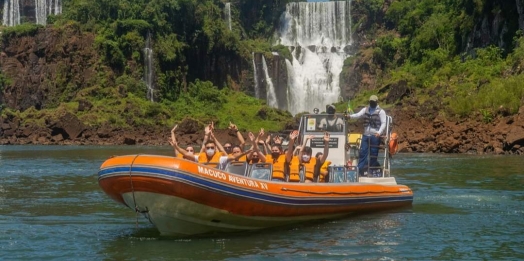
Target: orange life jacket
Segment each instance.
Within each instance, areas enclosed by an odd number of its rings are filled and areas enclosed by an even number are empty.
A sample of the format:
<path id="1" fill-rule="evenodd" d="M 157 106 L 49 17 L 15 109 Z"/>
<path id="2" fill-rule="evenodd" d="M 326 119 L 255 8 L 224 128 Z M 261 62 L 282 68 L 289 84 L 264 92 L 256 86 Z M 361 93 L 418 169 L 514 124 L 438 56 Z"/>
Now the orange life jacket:
<path id="1" fill-rule="evenodd" d="M 285 179 L 284 172 L 284 167 L 285 163 L 286 155 L 282 154 L 277 158 L 273 158 L 271 154 L 269 154 L 265 157 L 269 160 L 265 161 L 273 164 L 273 169 L 272 178 L 284 180 Z"/>
<path id="2" fill-rule="evenodd" d="M 198 157 L 198 162 L 201 163 L 219 163 L 220 159 L 220 157 L 224 156 L 228 155 L 227 154 L 220 152 L 215 152 L 215 153 L 209 161 L 206 153 L 201 153 L 203 154 Z"/>
<path id="3" fill-rule="evenodd" d="M 289 164 L 289 181 L 292 182 L 299 182 L 300 180 L 299 169 L 300 171 L 300 163 L 298 157 L 299 156 L 293 156 L 291 161 Z"/>
<path id="4" fill-rule="evenodd" d="M 307 179 L 313 181 L 314 179 L 314 171 L 316 163 L 316 157 L 312 157 L 309 162 L 303 162 L 302 165 L 306 168 L 305 177 Z"/>
<path id="5" fill-rule="evenodd" d="M 325 177 L 328 173 L 328 169 L 329 165 L 331 165 L 332 162 L 328 160 L 325 160 L 325 161 L 321 167 L 320 169 L 319 178 L 319 182 L 325 182 Z"/>

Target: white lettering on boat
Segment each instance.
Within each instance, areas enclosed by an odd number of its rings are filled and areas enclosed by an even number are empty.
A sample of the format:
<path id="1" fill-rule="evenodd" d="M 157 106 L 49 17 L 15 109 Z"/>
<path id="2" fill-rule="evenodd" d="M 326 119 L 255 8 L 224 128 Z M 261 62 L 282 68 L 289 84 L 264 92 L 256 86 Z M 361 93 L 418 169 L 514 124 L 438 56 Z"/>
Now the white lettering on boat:
<path id="1" fill-rule="evenodd" d="M 262 187 L 262 188 L 267 190 L 267 185 L 262 184 L 256 181 L 248 179 L 238 176 L 232 175 L 228 175 L 229 179 L 227 179 L 231 182 L 250 187 L 254 187 L 258 188 Z"/>
<path id="2" fill-rule="evenodd" d="M 218 170 L 206 168 L 201 166 L 198 166 L 198 172 L 209 176 L 229 181 L 238 184 L 249 187 L 260 188 L 267 190 L 268 190 L 268 187 L 266 183 L 259 182 L 241 177 L 242 176 L 230 175 L 225 173 Z"/>
<path id="3" fill-rule="evenodd" d="M 225 180 L 226 180 L 226 174 L 220 171 L 212 169 L 205 168 L 201 166 L 198 166 L 198 172 L 202 174 L 203 174 L 217 178 L 219 178 Z"/>

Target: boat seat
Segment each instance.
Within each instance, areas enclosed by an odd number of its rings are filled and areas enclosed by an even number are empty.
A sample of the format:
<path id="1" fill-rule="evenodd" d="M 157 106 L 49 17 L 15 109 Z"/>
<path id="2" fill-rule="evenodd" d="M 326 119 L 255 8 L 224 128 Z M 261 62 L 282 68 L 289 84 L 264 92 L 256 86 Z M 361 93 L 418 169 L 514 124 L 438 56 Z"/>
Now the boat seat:
<path id="1" fill-rule="evenodd" d="M 346 168 L 346 181 L 349 182 L 358 182 L 358 167 L 356 166 L 349 166 L 347 167 Z"/>
<path id="2" fill-rule="evenodd" d="M 346 169 L 346 167 L 342 166 L 329 166 L 329 176 L 330 174 L 329 181 L 331 183 L 342 183 L 347 182 Z"/>
<path id="3" fill-rule="evenodd" d="M 251 165 L 251 167 L 248 176 L 252 178 L 264 180 L 271 180 L 272 176 L 273 169 L 273 165 L 270 163 L 255 163 Z"/>
<path id="4" fill-rule="evenodd" d="M 224 171 L 235 174 L 246 176 L 248 172 L 248 168 L 249 166 L 247 162 L 245 161 L 232 161 L 227 164 L 224 170 Z"/>

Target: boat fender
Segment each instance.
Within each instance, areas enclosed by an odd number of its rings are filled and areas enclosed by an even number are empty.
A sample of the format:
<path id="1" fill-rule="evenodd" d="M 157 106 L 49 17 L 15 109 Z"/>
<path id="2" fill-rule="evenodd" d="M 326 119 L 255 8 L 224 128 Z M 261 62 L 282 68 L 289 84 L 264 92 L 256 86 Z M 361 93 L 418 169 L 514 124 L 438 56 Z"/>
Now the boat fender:
<path id="1" fill-rule="evenodd" d="M 392 133 L 390 137 L 389 146 L 389 153 L 392 155 L 396 154 L 396 153 L 398 149 L 398 137 L 397 133 Z"/>

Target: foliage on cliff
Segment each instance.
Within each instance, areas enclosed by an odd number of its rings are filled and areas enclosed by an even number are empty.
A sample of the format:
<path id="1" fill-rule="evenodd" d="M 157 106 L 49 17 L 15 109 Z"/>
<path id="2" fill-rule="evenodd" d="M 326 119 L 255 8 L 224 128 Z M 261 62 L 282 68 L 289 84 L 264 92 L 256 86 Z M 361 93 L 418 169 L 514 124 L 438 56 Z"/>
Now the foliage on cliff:
<path id="1" fill-rule="evenodd" d="M 49 102 L 41 108 L 47 113 L 60 106 L 69 108 L 88 125 L 96 126 L 106 121 L 123 127 L 138 126 L 169 125 L 189 115 L 202 121 L 216 120 L 224 126 L 230 119 L 253 130 L 263 127 L 272 130 L 281 128 L 288 123 L 290 115 L 267 107 L 260 102 L 235 91 L 247 91 L 252 82 L 251 56 L 254 51 L 269 54 L 278 50 L 285 58 L 290 56 L 289 51 L 281 46 L 272 46 L 272 35 L 289 0 L 238 0 L 231 2 L 232 30 L 227 26 L 224 11 L 225 3 L 217 0 L 70 0 L 63 2 L 63 14 L 49 17 L 47 30 L 67 31 L 70 27 L 79 34 L 93 34 L 97 54 L 95 63 L 88 64 L 96 74 L 87 87 L 79 88 L 67 73 L 59 73 L 55 80 L 54 89 L 47 93 Z M 518 15 L 513 1 L 491 0 L 460 0 L 452 1 L 416 0 L 352 0 L 353 29 L 361 42 L 371 42 L 358 54 L 345 62 L 346 70 L 363 54 L 371 57 L 378 90 L 367 90 L 361 93 L 368 96 L 370 92 L 388 92 L 388 87 L 403 81 L 410 87 L 408 94 L 420 103 L 430 103 L 442 110 L 442 114 L 463 116 L 481 112 L 488 121 L 496 112 L 515 113 L 524 101 L 524 87 L 520 84 L 524 55 L 524 43 L 518 30 Z M 143 50 L 149 36 L 152 40 L 154 54 L 154 104 L 146 100 L 147 88 L 143 81 L 145 56 Z M 17 38 L 30 37 L 44 29 L 40 26 L 24 24 L 11 28 L 3 28 L 2 46 Z M 496 19 L 503 19 L 504 27 L 497 27 L 495 32 L 481 32 L 491 35 L 488 40 L 478 42 L 475 37 L 486 19 L 494 24 Z M 10 84 L 10 76 L 0 71 L 0 88 Z"/>
<path id="2" fill-rule="evenodd" d="M 250 68 L 252 52 L 271 53 L 271 36 L 287 1 L 257 1 L 241 0 L 235 2 L 231 11 L 233 25 L 230 31 L 226 22 L 223 2 L 211 0 L 125 1 L 91 0 L 72 0 L 64 2 L 62 15 L 50 17 L 47 24 L 53 28 L 75 27 L 81 32 L 88 32 L 96 35 L 94 45 L 99 55 L 98 61 L 90 65 L 97 73 L 92 86 L 76 91 L 65 100 L 62 94 L 47 98 L 50 102 L 41 107 L 49 111 L 63 104 L 89 104 L 89 111 L 79 110 L 74 111 L 87 125 L 97 125 L 106 120 L 113 125 L 124 126 L 147 126 L 171 124 L 187 116 L 203 121 L 214 120 L 219 122 L 233 120 L 240 126 L 249 126 L 250 131 L 263 127 L 269 130 L 283 129 L 292 115 L 269 108 L 260 101 L 231 90 L 244 90 L 251 84 L 244 67 Z M 143 80 L 145 55 L 143 51 L 147 37 L 151 37 L 154 54 L 154 104 L 146 100 L 147 88 Z M 3 28 L 2 42 L 7 43 L 14 38 L 34 35 L 41 26 L 23 24 L 18 26 Z M 57 86 L 58 93 L 68 92 L 67 86 Z M 1 84 L 7 83 L 10 77 L 0 74 Z"/>
<path id="3" fill-rule="evenodd" d="M 466 116 L 482 112 L 487 120 L 498 113 L 515 114 L 524 103 L 524 87 L 521 83 L 524 57 L 524 40 L 519 29 L 519 15 L 514 1 L 480 0 L 435 1 L 431 0 L 416 1 L 410 0 L 386 1 L 379 0 L 367 1 L 355 0 L 356 10 L 366 10 L 367 16 L 361 17 L 356 23 L 367 25 L 366 39 L 374 39 L 371 45 L 373 64 L 380 73 L 379 88 L 401 82 L 407 83 L 411 94 L 420 104 L 431 103 L 441 110 L 441 114 L 451 116 Z"/>

